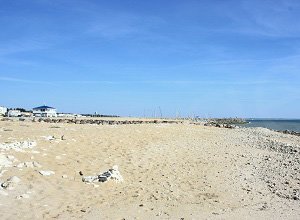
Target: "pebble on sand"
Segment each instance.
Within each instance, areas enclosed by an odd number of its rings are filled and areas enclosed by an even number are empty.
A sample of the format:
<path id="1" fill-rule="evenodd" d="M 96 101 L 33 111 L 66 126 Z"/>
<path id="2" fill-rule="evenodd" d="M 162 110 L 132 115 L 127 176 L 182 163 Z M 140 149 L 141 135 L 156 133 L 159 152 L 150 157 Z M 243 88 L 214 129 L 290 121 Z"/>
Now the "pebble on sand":
<path id="1" fill-rule="evenodd" d="M 42 170 L 38 172 L 40 173 L 40 174 L 44 176 L 49 176 L 55 174 L 55 172 L 53 171 L 44 171 Z"/>
<path id="2" fill-rule="evenodd" d="M 17 177 L 17 176 L 13 176 L 9 178 L 5 181 L 6 182 L 1 183 L 1 187 L 4 189 L 13 190 L 17 184 L 21 181 L 20 178 Z"/>
<path id="3" fill-rule="evenodd" d="M 16 167 L 21 168 L 25 167 L 28 168 L 41 167 L 41 166 L 38 162 L 34 161 L 30 162 L 24 162 L 17 165 Z"/>

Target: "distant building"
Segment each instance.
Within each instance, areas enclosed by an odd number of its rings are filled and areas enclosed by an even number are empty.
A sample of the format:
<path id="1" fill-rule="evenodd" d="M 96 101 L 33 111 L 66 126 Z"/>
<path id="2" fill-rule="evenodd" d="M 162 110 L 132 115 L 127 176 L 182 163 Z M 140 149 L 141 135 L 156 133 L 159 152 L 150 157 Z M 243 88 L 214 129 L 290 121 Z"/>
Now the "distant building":
<path id="1" fill-rule="evenodd" d="M 57 112 L 55 108 L 47 106 L 38 106 L 40 107 L 33 108 L 33 116 L 40 117 L 57 117 Z"/>
<path id="2" fill-rule="evenodd" d="M 20 110 L 9 110 L 7 114 L 9 118 L 10 117 L 18 117 L 22 116 L 22 114 Z"/>
<path id="3" fill-rule="evenodd" d="M 6 115 L 7 111 L 7 108 L 2 106 L 0 106 L 0 115 L 4 115 L 2 116 Z"/>
<path id="4" fill-rule="evenodd" d="M 32 113 L 30 112 L 21 112 L 22 117 L 31 117 L 32 115 Z"/>

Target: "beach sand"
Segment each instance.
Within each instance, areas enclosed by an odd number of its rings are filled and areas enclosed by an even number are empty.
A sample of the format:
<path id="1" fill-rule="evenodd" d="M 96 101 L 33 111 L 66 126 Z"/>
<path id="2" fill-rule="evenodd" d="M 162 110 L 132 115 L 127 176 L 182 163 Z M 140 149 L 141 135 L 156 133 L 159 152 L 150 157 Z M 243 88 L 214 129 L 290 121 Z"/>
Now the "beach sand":
<path id="1" fill-rule="evenodd" d="M 252 128 L 232 129 L 208 127 L 186 123 L 182 124 L 103 125 L 80 125 L 59 123 L 55 124 L 48 123 L 18 122 L 0 121 L 0 142 L 3 146 L 9 143 L 24 141 L 34 141 L 37 145 L 19 152 L 14 149 L 1 149 L 1 155 L 11 162 L 1 165 L 0 183 L 16 175 L 20 180 L 11 190 L 5 189 L 0 190 L 0 219 L 161 219 L 300 219 L 299 199 L 300 179 L 300 137 L 279 133 L 261 128 Z M 96 175 L 118 164 L 118 168 L 125 181 L 118 183 L 112 180 L 103 183 L 85 184 L 79 171 L 85 176 Z M 19 164 L 35 161 L 35 166 L 25 167 Z M 39 171 L 54 171 L 52 175 L 42 176 Z"/>

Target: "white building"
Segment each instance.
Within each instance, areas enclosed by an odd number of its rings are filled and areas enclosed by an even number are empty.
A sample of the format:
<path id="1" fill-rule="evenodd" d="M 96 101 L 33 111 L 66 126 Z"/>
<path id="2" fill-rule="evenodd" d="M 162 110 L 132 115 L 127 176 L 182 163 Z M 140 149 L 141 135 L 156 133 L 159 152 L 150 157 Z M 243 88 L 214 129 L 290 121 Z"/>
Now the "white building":
<path id="1" fill-rule="evenodd" d="M 2 106 L 0 106 L 0 115 L 5 115 L 7 112 L 7 108 Z"/>
<path id="2" fill-rule="evenodd" d="M 40 117 L 57 117 L 57 112 L 55 108 L 47 106 L 38 106 L 40 107 L 33 108 L 33 116 Z"/>
<path id="3" fill-rule="evenodd" d="M 7 117 L 19 117 L 23 114 L 19 111 L 21 110 L 9 110 L 7 115 L 9 116 Z"/>

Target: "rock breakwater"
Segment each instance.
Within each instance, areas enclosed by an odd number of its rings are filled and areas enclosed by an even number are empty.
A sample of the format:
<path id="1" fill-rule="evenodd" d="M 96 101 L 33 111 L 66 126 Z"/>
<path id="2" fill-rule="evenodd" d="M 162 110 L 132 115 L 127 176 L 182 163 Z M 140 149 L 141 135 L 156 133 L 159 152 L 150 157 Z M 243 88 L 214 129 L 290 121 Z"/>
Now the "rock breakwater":
<path id="1" fill-rule="evenodd" d="M 160 119 L 146 120 L 142 119 L 138 120 L 113 120 L 97 119 L 93 119 L 73 118 L 33 118 L 31 119 L 27 119 L 32 121 L 33 122 L 39 122 L 54 123 L 58 123 L 79 124 L 86 124 L 107 125 L 120 125 L 139 124 L 182 124 L 184 120 L 164 120 Z M 3 118 L 2 121 L 7 121 L 12 119 L 7 118 Z"/>

